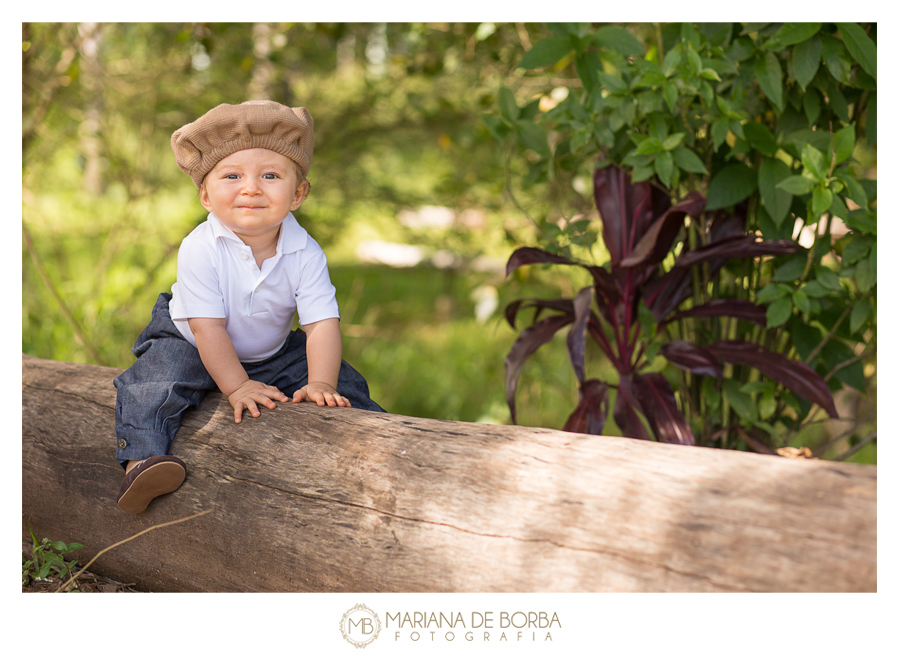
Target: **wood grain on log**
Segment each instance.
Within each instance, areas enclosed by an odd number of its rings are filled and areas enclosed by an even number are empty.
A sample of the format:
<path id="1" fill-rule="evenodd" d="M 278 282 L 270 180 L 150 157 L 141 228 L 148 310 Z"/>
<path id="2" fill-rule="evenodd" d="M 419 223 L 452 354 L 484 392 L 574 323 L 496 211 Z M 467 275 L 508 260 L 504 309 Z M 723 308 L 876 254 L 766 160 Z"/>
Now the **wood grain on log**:
<path id="1" fill-rule="evenodd" d="M 90 570 L 150 591 L 547 592 L 876 591 L 876 467 L 661 444 L 616 437 L 594 437 L 544 429 L 443 421 L 287 402 L 236 425 L 226 398 L 210 393 L 198 409 L 187 414 L 171 450 L 188 464 L 188 478 L 178 492 L 156 499 L 140 516 L 122 513 L 114 503 L 123 472 L 114 458 L 115 369 L 23 357 L 23 529 L 30 523 L 37 535 L 86 545 L 75 555 L 84 563 L 102 549 L 150 526 L 210 509 L 214 512 L 186 523 L 155 530 L 102 555 Z"/>

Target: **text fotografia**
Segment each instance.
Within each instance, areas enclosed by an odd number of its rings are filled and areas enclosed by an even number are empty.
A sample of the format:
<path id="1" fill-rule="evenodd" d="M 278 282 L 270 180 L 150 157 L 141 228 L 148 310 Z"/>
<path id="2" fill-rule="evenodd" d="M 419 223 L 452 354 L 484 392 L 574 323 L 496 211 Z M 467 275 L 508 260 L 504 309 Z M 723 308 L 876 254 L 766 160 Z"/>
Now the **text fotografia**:
<path id="1" fill-rule="evenodd" d="M 510 613 L 505 611 L 498 614 L 494 612 L 473 612 L 466 618 L 463 613 L 407 612 L 385 613 L 385 631 L 393 631 L 394 640 L 429 641 L 553 641 L 551 630 L 562 628 L 557 613 L 519 611 Z"/>

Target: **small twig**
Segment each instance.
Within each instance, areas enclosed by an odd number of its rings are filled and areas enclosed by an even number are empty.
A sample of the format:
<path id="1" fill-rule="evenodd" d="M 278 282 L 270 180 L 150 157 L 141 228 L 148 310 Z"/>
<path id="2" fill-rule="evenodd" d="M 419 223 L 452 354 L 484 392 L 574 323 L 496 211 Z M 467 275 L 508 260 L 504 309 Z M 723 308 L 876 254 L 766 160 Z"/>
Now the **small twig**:
<path id="1" fill-rule="evenodd" d="M 860 427 L 871 419 L 875 415 L 876 411 L 871 411 L 860 419 L 856 419 L 853 425 L 845 431 L 816 450 L 813 454 L 814 457 L 818 457 L 822 454 L 829 448 L 836 443 L 847 436 L 852 434 Z M 823 419 L 820 423 L 829 420 L 834 421 L 843 419 Z M 847 423 L 851 419 L 845 419 Z M 808 426 L 813 423 L 809 423 Z"/>
<path id="2" fill-rule="evenodd" d="M 207 514 L 214 510 L 207 510 L 187 517 L 152 526 L 141 531 L 100 551 L 77 573 L 68 581 L 59 587 L 55 592 L 59 593 L 78 577 L 98 558 L 107 551 L 119 546 L 155 529 L 184 522 Z"/>
<path id="3" fill-rule="evenodd" d="M 842 461 L 851 456 L 870 443 L 877 438 L 877 431 L 871 433 L 868 437 L 855 446 L 844 453 L 838 457 L 835 461 Z"/>
<path id="4" fill-rule="evenodd" d="M 878 351 L 874 348 L 873 350 L 867 351 L 853 357 L 837 364 L 823 379 L 827 382 L 838 372 L 844 368 L 858 361 L 873 355 Z"/>
<path id="5" fill-rule="evenodd" d="M 848 306 L 843 312 L 837 321 L 828 333 L 818 345 L 813 350 L 803 362 L 809 366 L 812 361 L 835 334 L 839 326 L 850 313 L 852 308 Z"/>

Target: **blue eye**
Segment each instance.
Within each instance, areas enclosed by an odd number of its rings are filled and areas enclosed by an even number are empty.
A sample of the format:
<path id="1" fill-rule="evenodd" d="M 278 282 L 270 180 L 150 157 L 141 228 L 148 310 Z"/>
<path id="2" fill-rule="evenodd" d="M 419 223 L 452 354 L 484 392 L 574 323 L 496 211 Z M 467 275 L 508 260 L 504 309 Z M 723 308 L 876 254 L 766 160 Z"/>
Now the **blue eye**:
<path id="1" fill-rule="evenodd" d="M 268 174 L 264 174 L 264 178 L 271 180 L 278 178 L 277 174 L 273 173 L 266 173 Z"/>

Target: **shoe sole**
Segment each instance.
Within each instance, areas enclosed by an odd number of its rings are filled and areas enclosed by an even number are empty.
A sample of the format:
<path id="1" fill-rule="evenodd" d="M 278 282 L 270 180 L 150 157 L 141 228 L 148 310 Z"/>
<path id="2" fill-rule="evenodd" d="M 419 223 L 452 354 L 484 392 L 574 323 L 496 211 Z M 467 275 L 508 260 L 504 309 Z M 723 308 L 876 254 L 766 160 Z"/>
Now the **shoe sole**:
<path id="1" fill-rule="evenodd" d="M 186 474 L 185 469 L 179 464 L 172 462 L 162 462 L 152 465 L 140 474 L 118 500 L 118 507 L 122 510 L 129 513 L 141 513 L 155 497 L 175 491 L 184 481 Z"/>

